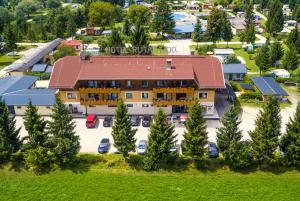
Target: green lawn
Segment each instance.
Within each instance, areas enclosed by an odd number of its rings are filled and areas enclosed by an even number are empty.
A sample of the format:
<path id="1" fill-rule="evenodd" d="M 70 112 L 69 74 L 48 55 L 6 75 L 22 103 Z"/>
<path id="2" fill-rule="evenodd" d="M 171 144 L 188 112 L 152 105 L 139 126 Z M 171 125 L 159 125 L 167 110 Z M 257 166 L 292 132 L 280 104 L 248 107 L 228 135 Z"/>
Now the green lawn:
<path id="1" fill-rule="evenodd" d="M 16 60 L 20 58 L 20 56 L 12 56 L 2 55 L 4 56 L 0 56 L 0 70 L 14 62 Z"/>
<path id="2" fill-rule="evenodd" d="M 255 64 L 255 60 L 254 59 L 255 55 L 253 53 L 252 55 L 247 53 L 247 52 L 240 48 L 238 49 L 234 49 L 235 54 L 238 56 L 240 56 L 244 58 L 246 63 L 246 68 L 247 66 L 248 71 L 253 72 L 259 72 L 259 67 Z M 252 57 L 252 59 L 249 58 Z"/>
<path id="3" fill-rule="evenodd" d="M 255 200 L 262 201 L 286 200 L 293 201 L 299 200 L 300 188 L 300 172 L 295 170 L 274 172 L 263 171 L 247 172 L 234 172 L 225 167 L 217 169 L 198 170 L 188 166 L 186 170 L 178 171 L 175 170 L 171 171 L 147 172 L 130 169 L 118 156 L 110 155 L 105 157 L 93 165 L 76 167 L 72 170 L 58 170 L 48 174 L 38 175 L 22 170 L 16 171 L 10 171 L 5 168 L 0 169 L 0 200 L 65 200 L 128 200 L 185 200 L 205 200 L 219 201 L 223 200 L 234 201 L 253 201 Z"/>

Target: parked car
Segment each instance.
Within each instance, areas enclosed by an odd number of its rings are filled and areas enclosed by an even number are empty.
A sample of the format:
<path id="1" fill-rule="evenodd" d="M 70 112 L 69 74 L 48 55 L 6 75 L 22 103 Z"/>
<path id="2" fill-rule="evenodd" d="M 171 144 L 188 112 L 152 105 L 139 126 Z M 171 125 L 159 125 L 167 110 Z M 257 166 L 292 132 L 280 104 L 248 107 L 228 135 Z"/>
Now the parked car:
<path id="1" fill-rule="evenodd" d="M 95 114 L 91 114 L 87 116 L 86 119 L 86 127 L 89 128 L 94 128 L 96 125 L 98 121 L 98 119 L 96 115 Z"/>
<path id="2" fill-rule="evenodd" d="M 145 154 L 147 149 L 147 141 L 145 140 L 140 140 L 137 147 L 137 153 L 140 154 Z"/>
<path id="3" fill-rule="evenodd" d="M 217 158 L 219 155 L 219 151 L 217 146 L 216 143 L 210 142 L 208 144 L 208 154 L 210 158 Z"/>
<path id="4" fill-rule="evenodd" d="M 131 116 L 130 121 L 131 119 L 131 125 L 134 126 L 139 126 L 140 124 L 140 118 L 137 116 Z"/>
<path id="5" fill-rule="evenodd" d="M 111 127 L 113 122 L 113 118 L 109 116 L 107 116 L 106 118 L 105 116 L 103 123 L 103 127 Z"/>
<path id="6" fill-rule="evenodd" d="M 98 153 L 102 153 L 100 154 L 107 153 L 109 151 L 110 143 L 109 139 L 107 138 L 103 138 L 100 143 L 98 149 Z"/>
<path id="7" fill-rule="evenodd" d="M 145 127 L 150 127 L 151 121 L 152 120 L 151 117 L 152 116 L 146 115 L 144 117 L 143 115 L 142 126 Z"/>

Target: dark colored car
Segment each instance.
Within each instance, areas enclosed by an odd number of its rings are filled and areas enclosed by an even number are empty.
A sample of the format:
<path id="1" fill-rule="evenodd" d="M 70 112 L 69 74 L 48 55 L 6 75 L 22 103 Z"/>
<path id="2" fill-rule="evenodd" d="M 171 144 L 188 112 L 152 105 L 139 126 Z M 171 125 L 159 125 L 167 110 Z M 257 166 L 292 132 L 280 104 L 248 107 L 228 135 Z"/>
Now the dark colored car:
<path id="1" fill-rule="evenodd" d="M 111 117 L 105 117 L 103 122 L 103 126 L 106 127 L 111 127 L 113 122 L 113 118 Z"/>
<path id="2" fill-rule="evenodd" d="M 210 158 L 217 158 L 219 155 L 219 151 L 217 146 L 216 143 L 210 142 L 208 144 L 208 154 Z"/>
<path id="3" fill-rule="evenodd" d="M 98 153 L 102 153 L 101 154 L 109 152 L 108 151 L 110 146 L 110 142 L 108 138 L 103 138 L 100 143 L 98 149 Z"/>
<path id="4" fill-rule="evenodd" d="M 131 116 L 130 121 L 131 119 L 131 125 L 136 127 L 140 125 L 140 118 L 137 116 Z"/>
<path id="5" fill-rule="evenodd" d="M 94 128 L 96 126 L 98 119 L 96 115 L 94 114 L 90 114 L 92 115 L 88 115 L 86 118 L 86 127 L 89 128 Z"/>
<path id="6" fill-rule="evenodd" d="M 151 116 L 147 115 L 145 116 L 143 116 L 142 125 L 144 127 L 150 127 L 151 121 L 151 119 L 152 121 Z"/>

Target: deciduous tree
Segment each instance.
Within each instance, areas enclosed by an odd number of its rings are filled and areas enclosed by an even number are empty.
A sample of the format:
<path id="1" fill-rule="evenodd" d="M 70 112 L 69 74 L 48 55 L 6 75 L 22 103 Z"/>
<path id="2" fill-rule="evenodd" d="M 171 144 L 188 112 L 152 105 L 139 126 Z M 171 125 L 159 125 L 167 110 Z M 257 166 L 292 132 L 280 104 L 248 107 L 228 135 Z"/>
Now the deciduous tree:
<path id="1" fill-rule="evenodd" d="M 117 16 L 115 7 L 110 3 L 106 2 L 94 2 L 90 4 L 90 6 L 88 15 L 89 19 L 89 25 L 92 26 L 99 26 L 103 29 L 105 29 L 105 27 L 110 26 L 116 21 L 116 18 Z"/>
<path id="2" fill-rule="evenodd" d="M 152 23 L 152 27 L 155 32 L 159 34 L 164 35 L 165 33 L 170 34 L 173 32 L 173 28 L 175 27 L 175 22 L 172 15 L 172 11 L 169 5 L 167 0 L 157 0 L 155 4 L 156 5 L 156 9 L 154 15 Z"/>

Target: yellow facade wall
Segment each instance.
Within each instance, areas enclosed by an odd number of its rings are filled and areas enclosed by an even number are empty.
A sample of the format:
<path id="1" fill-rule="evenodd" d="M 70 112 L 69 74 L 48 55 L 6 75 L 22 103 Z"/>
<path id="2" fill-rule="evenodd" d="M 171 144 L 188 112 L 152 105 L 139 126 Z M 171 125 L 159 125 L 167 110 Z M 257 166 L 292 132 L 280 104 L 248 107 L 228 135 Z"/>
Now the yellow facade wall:
<path id="1" fill-rule="evenodd" d="M 58 97 L 64 102 L 80 102 L 80 95 L 78 91 L 62 91 L 60 90 L 58 94 Z M 76 97 L 75 99 L 68 99 L 67 94 L 69 92 L 75 93 Z"/>

